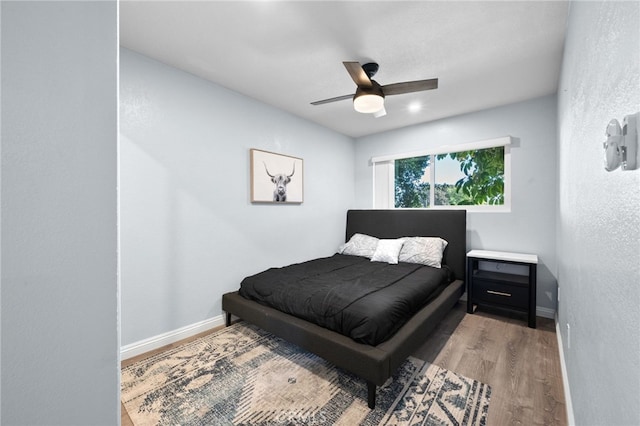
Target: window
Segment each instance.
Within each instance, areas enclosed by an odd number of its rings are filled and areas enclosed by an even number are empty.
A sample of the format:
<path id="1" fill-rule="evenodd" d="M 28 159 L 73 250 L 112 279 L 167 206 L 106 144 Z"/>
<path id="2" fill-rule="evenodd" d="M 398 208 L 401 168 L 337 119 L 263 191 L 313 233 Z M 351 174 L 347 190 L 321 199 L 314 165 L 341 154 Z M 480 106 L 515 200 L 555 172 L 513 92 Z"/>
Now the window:
<path id="1" fill-rule="evenodd" d="M 401 159 L 394 161 L 394 182 L 395 208 L 420 207 L 427 207 L 430 205 L 431 183 L 429 178 L 430 160 L 431 156 L 427 156 L 413 157 Z"/>
<path id="2" fill-rule="evenodd" d="M 509 148 L 511 137 L 501 138 L 444 148 L 437 150 L 373 158 L 374 182 L 374 208 L 463 208 L 479 211 L 508 211 L 510 207 L 510 159 Z"/>

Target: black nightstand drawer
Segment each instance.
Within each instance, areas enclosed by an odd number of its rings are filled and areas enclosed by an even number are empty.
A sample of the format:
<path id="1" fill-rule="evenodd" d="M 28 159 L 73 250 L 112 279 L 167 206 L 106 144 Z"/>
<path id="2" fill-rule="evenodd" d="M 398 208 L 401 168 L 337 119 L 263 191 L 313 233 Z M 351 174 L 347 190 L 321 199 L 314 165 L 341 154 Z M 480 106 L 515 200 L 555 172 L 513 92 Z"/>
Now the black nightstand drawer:
<path id="1" fill-rule="evenodd" d="M 529 291 L 528 287 L 501 284 L 493 281 L 487 281 L 477 278 L 473 280 L 473 298 L 482 301 L 490 303 L 503 305 L 524 310 L 528 309 L 529 297 L 528 293 Z"/>

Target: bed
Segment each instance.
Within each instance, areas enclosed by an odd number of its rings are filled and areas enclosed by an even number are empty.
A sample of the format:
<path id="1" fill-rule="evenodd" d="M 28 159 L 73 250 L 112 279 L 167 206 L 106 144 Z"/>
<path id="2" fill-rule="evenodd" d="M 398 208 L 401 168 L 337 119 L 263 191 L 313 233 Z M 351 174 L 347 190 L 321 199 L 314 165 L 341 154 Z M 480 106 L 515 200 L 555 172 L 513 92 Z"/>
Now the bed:
<path id="1" fill-rule="evenodd" d="M 348 210 L 347 217 L 345 243 L 357 233 L 384 239 L 424 236 L 441 238 L 448 241 L 442 259 L 443 268 L 450 272 L 450 283 L 439 288 L 425 306 L 421 307 L 398 329 L 393 330 L 391 337 L 383 337 L 380 343 L 369 344 L 340 333 L 242 296 L 238 291 L 222 295 L 222 308 L 226 315 L 226 325 L 230 324 L 233 315 L 257 326 L 301 347 L 366 380 L 368 392 L 368 406 L 374 409 L 376 389 L 389 378 L 411 353 L 421 345 L 426 337 L 457 302 L 464 291 L 466 244 L 466 210 Z"/>

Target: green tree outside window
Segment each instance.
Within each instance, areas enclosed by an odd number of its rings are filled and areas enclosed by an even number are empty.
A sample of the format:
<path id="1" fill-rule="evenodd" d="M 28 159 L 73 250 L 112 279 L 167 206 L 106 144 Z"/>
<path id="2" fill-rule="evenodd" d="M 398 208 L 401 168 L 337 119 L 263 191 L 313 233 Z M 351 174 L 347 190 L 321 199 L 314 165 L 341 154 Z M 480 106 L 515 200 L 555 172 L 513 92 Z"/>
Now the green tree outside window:
<path id="1" fill-rule="evenodd" d="M 430 163 L 430 156 L 422 156 L 397 160 L 394 162 L 395 170 L 395 208 L 421 208 L 429 206 L 430 196 L 430 186 L 429 182 L 424 180 L 425 172 Z"/>
<path id="2" fill-rule="evenodd" d="M 448 157 L 458 162 L 463 177 L 453 184 L 445 183 L 434 184 L 434 205 L 504 205 L 504 146 L 492 148 L 448 153 L 435 155 L 437 161 Z M 395 208 L 420 208 L 429 207 L 431 185 L 427 170 L 431 162 L 430 156 L 425 156 L 395 160 Z"/>

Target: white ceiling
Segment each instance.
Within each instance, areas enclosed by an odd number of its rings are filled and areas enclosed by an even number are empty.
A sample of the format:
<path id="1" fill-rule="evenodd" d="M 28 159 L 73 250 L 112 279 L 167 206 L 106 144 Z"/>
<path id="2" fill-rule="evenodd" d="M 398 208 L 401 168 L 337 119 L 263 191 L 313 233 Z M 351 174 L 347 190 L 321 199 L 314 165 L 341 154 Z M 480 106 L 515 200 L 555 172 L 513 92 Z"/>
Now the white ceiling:
<path id="1" fill-rule="evenodd" d="M 357 137 L 555 93 L 558 85 L 568 9 L 567 1 L 454 1 L 293 1 L 124 1 L 120 2 L 120 42 L 123 46 L 349 136 Z M 374 79 L 383 85 L 402 81 L 439 78 L 439 89 L 409 94 L 389 96 L 385 99 L 387 115 L 379 118 L 354 112 L 350 99 L 313 107 L 309 102 L 356 92 L 355 85 L 343 65 L 343 61 L 378 62 L 381 67 Z M 418 112 L 409 112 L 410 103 L 419 103 L 423 108 Z"/>

